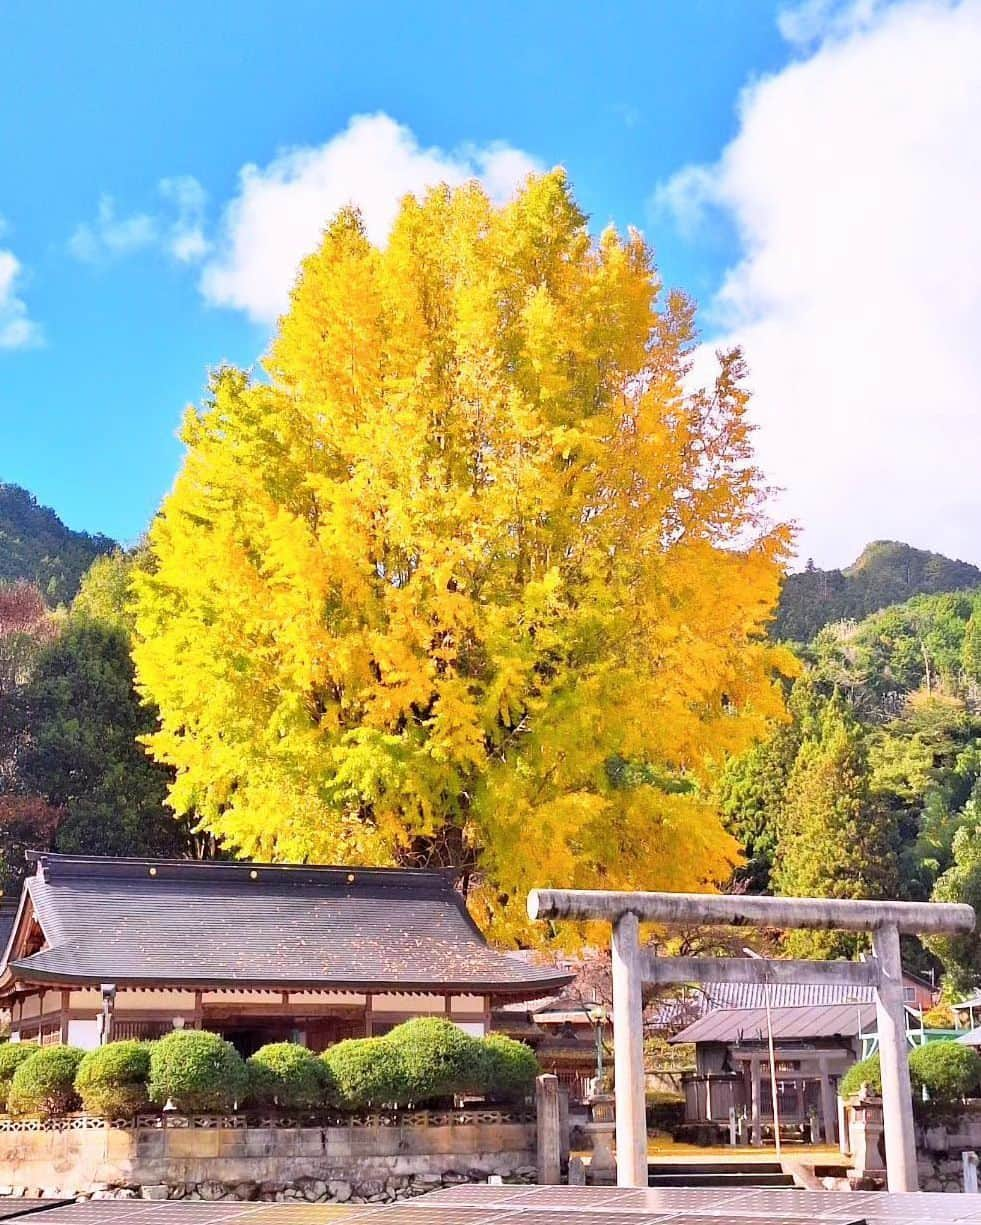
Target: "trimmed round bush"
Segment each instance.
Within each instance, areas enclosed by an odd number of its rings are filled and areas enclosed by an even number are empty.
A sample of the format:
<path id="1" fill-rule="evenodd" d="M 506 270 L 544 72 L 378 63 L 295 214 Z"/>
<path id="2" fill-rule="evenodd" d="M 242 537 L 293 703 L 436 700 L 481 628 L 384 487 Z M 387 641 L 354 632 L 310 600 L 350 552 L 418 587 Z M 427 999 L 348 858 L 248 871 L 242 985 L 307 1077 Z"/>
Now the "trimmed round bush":
<path id="1" fill-rule="evenodd" d="M 8 1100 L 8 1109 L 15 1114 L 36 1114 L 46 1117 L 62 1115 L 76 1108 L 78 1103 L 73 1081 L 85 1052 L 77 1048 L 65 1045 L 34 1048 L 34 1053 L 17 1067 L 12 1079 Z"/>
<path id="2" fill-rule="evenodd" d="M 529 1046 L 504 1035 L 491 1033 L 481 1042 L 482 1068 L 482 1090 L 488 1098 L 498 1101 L 522 1101 L 534 1092 L 535 1081 L 540 1072 L 538 1060 Z"/>
<path id="3" fill-rule="evenodd" d="M 841 1080 L 839 1087 L 839 1093 L 843 1098 L 858 1093 L 863 1083 L 867 1083 L 872 1091 L 877 1094 L 881 1094 L 881 1074 L 879 1056 L 877 1054 L 857 1062 L 850 1067 Z"/>
<path id="4" fill-rule="evenodd" d="M 75 1087 L 86 1111 L 92 1114 L 114 1118 L 131 1118 L 149 1105 L 148 1082 L 150 1070 L 150 1046 L 146 1043 L 134 1040 L 125 1040 L 110 1043 L 87 1053 L 81 1061 L 75 1079 Z"/>
<path id="5" fill-rule="evenodd" d="M 303 1110 L 321 1107 L 329 1097 L 330 1073 L 327 1063 L 304 1047 L 290 1042 L 267 1044 L 247 1060 L 249 1079 L 248 1100 L 257 1105 Z"/>
<path id="6" fill-rule="evenodd" d="M 13 1076 L 18 1066 L 36 1052 L 38 1048 L 33 1044 L 4 1042 L 0 1047 L 0 1109 L 6 1110 Z"/>
<path id="7" fill-rule="evenodd" d="M 911 1052 L 909 1057 L 910 1073 L 914 1084 L 925 1087 L 931 1102 L 940 1105 L 949 1105 L 960 1101 L 976 1090 L 981 1080 L 981 1058 L 975 1050 L 954 1041 L 938 1041 L 925 1043 Z"/>
<path id="8" fill-rule="evenodd" d="M 163 1107 L 169 1100 L 180 1112 L 224 1112 L 245 1099 L 248 1086 L 248 1073 L 245 1064 L 233 1046 L 216 1034 L 197 1030 L 176 1030 L 151 1044 L 148 1090 L 150 1101 Z"/>
<path id="9" fill-rule="evenodd" d="M 406 1092 L 411 1103 L 420 1104 L 457 1094 L 482 1092 L 485 1076 L 485 1068 L 481 1041 L 471 1037 L 451 1022 L 435 1017 L 414 1018 L 396 1027 L 383 1039 L 398 1051 L 406 1072 Z"/>
<path id="10" fill-rule="evenodd" d="M 398 1049 L 385 1038 L 346 1039 L 328 1049 L 322 1057 L 328 1069 L 333 1090 L 333 1101 L 344 1109 L 355 1110 L 408 1104 L 409 1099 L 407 1089 L 407 1074 Z"/>

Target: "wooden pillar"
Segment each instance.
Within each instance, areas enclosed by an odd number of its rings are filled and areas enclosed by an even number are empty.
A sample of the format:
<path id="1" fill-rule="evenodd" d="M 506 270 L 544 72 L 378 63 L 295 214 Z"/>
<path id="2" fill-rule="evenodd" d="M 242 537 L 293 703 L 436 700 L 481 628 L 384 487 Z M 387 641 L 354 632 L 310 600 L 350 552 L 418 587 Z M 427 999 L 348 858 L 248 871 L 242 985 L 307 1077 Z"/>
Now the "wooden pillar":
<path id="1" fill-rule="evenodd" d="M 628 912 L 618 919 L 612 929 L 612 970 L 616 1117 L 617 1182 L 621 1187 L 647 1187 L 648 1173 L 643 1035 L 642 981 L 640 964 L 639 923 L 636 914 Z"/>
<path id="2" fill-rule="evenodd" d="M 751 1061 L 751 1144 L 755 1147 L 761 1147 L 762 1143 L 761 1096 L 761 1075 L 760 1058 L 754 1054 Z"/>
<path id="3" fill-rule="evenodd" d="M 829 1145 L 836 1143 L 837 1106 L 836 1097 L 832 1090 L 827 1060 L 823 1058 L 819 1060 L 820 1083 L 820 1092 L 822 1119 L 823 1137 L 824 1143 Z"/>
<path id="4" fill-rule="evenodd" d="M 879 965 L 879 983 L 876 993 L 888 1190 L 892 1192 L 910 1192 L 919 1190 L 910 1080 L 908 1067 L 906 1026 L 899 933 L 896 926 L 885 926 L 873 932 L 873 949 Z"/>

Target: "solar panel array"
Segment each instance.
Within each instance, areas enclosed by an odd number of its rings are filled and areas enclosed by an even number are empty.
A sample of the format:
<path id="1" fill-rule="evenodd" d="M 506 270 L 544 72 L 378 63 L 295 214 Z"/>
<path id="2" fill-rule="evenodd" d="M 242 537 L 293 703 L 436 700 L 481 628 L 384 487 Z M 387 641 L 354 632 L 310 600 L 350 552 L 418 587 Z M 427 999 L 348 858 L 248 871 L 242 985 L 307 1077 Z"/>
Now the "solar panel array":
<path id="1" fill-rule="evenodd" d="M 461 1185 L 401 1203 L 354 1205 L 291 1202 L 94 1200 L 72 1203 L 15 1199 L 0 1202 L 0 1221 L 17 1222 L 40 1213 L 44 1225 L 724 1225 L 981 1225 L 981 1197 L 932 1193 L 889 1194 L 881 1192 L 815 1192 L 793 1189 L 702 1189 L 678 1187 L 639 1189 L 570 1187 Z M 25 1221 L 23 1225 L 42 1225 L 42 1221 Z"/>

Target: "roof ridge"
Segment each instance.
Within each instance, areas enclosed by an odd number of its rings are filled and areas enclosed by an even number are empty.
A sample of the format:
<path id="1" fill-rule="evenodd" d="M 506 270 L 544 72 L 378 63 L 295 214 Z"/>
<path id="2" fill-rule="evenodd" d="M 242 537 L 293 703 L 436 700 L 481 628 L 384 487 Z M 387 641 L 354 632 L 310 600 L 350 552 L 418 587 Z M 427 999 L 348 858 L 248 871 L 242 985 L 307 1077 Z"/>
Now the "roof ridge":
<path id="1" fill-rule="evenodd" d="M 43 851 L 28 851 L 27 858 L 36 865 L 37 874 L 51 880 L 70 878 L 119 877 L 124 878 L 152 876 L 162 880 L 201 880 L 206 877 L 242 880 L 288 879 L 296 883 L 337 883 L 349 886 L 368 883 L 383 883 L 408 887 L 436 889 L 442 892 L 455 892 L 449 869 L 436 869 L 342 865 L 284 864 L 250 860 L 203 860 L 74 855 Z"/>

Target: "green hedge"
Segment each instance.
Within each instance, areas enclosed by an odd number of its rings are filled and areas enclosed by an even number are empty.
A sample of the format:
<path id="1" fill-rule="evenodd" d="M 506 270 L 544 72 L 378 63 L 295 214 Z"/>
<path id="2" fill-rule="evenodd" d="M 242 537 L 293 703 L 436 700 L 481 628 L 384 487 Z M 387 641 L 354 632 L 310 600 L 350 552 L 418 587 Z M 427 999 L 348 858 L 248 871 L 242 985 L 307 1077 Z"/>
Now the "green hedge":
<path id="1" fill-rule="evenodd" d="M 534 1052 L 525 1044 L 500 1034 L 491 1033 L 480 1044 L 483 1063 L 482 1069 L 481 1090 L 489 1099 L 497 1101 L 521 1101 L 533 1094 L 535 1081 L 540 1072 L 540 1067 Z"/>
<path id="2" fill-rule="evenodd" d="M 18 1066 L 38 1050 L 34 1044 L 6 1042 L 0 1045 L 0 1109 L 7 1110 L 8 1100 L 12 1079 Z"/>
<path id="3" fill-rule="evenodd" d="M 322 1057 L 329 1073 L 334 1092 L 334 1102 L 343 1109 L 354 1110 L 387 1106 L 406 1106 L 410 1100 L 407 1092 L 408 1076 L 398 1047 L 383 1038 L 347 1039 L 328 1049 Z"/>
<path id="4" fill-rule="evenodd" d="M 17 1067 L 12 1079 L 8 1100 L 8 1108 L 12 1114 L 30 1115 L 37 1114 L 47 1117 L 65 1114 L 77 1107 L 78 1100 L 74 1085 L 76 1073 L 86 1052 L 67 1045 L 34 1048 L 34 1053 Z"/>
<path id="5" fill-rule="evenodd" d="M 396 1049 L 406 1077 L 403 1096 L 408 1102 L 420 1105 L 455 1095 L 481 1093 L 484 1089 L 487 1071 L 483 1042 L 470 1036 L 452 1022 L 439 1018 L 416 1018 L 399 1025 L 381 1040 Z"/>
<path id="6" fill-rule="evenodd" d="M 133 1040 L 124 1040 L 110 1043 L 87 1053 L 80 1063 L 74 1084 L 87 1113 L 114 1118 L 130 1118 L 147 1107 L 149 1100 L 147 1084 L 150 1072 L 151 1049 L 149 1044 Z"/>
<path id="7" fill-rule="evenodd" d="M 150 1101 L 162 1107 L 169 1101 L 180 1112 L 222 1112 L 230 1110 L 245 1100 L 248 1087 L 248 1074 L 245 1064 L 233 1046 L 217 1035 L 206 1031 L 176 1030 L 151 1045 L 148 1091 Z"/>
<path id="8" fill-rule="evenodd" d="M 333 1096 L 331 1075 L 327 1064 L 303 1046 L 286 1042 L 265 1045 L 247 1060 L 249 1078 L 248 1101 L 261 1106 L 276 1106 L 282 1109 L 315 1109 L 323 1105 Z"/>
<path id="9" fill-rule="evenodd" d="M 912 1051 L 909 1057 L 910 1073 L 914 1086 L 925 1086 L 930 1102 L 939 1105 L 949 1105 L 958 1102 L 977 1090 L 981 1076 L 981 1058 L 973 1048 L 951 1041 L 938 1041 L 925 1043 Z"/>
<path id="10" fill-rule="evenodd" d="M 63 1046 L 40 1048 L 31 1044 L 0 1044 L 0 1107 L 19 1113 L 59 1114 L 82 1104 L 87 1112 L 105 1117 L 130 1118 L 152 1103 L 161 1108 L 169 1102 L 180 1112 L 226 1112 L 246 1103 L 289 1110 L 347 1109 L 356 1110 L 425 1105 L 455 1096 L 483 1094 L 492 1101 L 520 1101 L 532 1094 L 539 1067 L 531 1048 L 497 1033 L 478 1040 L 443 1018 L 417 1018 L 399 1025 L 384 1037 L 345 1040 L 319 1056 L 296 1044 L 276 1043 L 265 1046 L 244 1063 L 232 1045 L 211 1032 L 192 1030 L 175 1031 L 154 1042 L 118 1041 L 87 1053 Z"/>
<path id="11" fill-rule="evenodd" d="M 881 1072 L 878 1054 L 859 1061 L 850 1067 L 840 1081 L 839 1093 L 843 1098 L 858 1093 L 863 1083 L 867 1083 L 874 1094 L 881 1094 Z"/>
<path id="12" fill-rule="evenodd" d="M 930 1102 L 939 1105 L 952 1104 L 969 1095 L 978 1088 L 981 1077 L 981 1057 L 971 1048 L 952 1041 L 927 1042 L 909 1053 L 909 1071 L 914 1096 L 918 1098 L 925 1087 Z M 860 1084 L 867 1082 L 874 1093 L 881 1094 L 881 1075 L 878 1054 L 855 1064 L 847 1071 L 840 1084 L 839 1091 L 842 1097 L 859 1092 Z"/>

